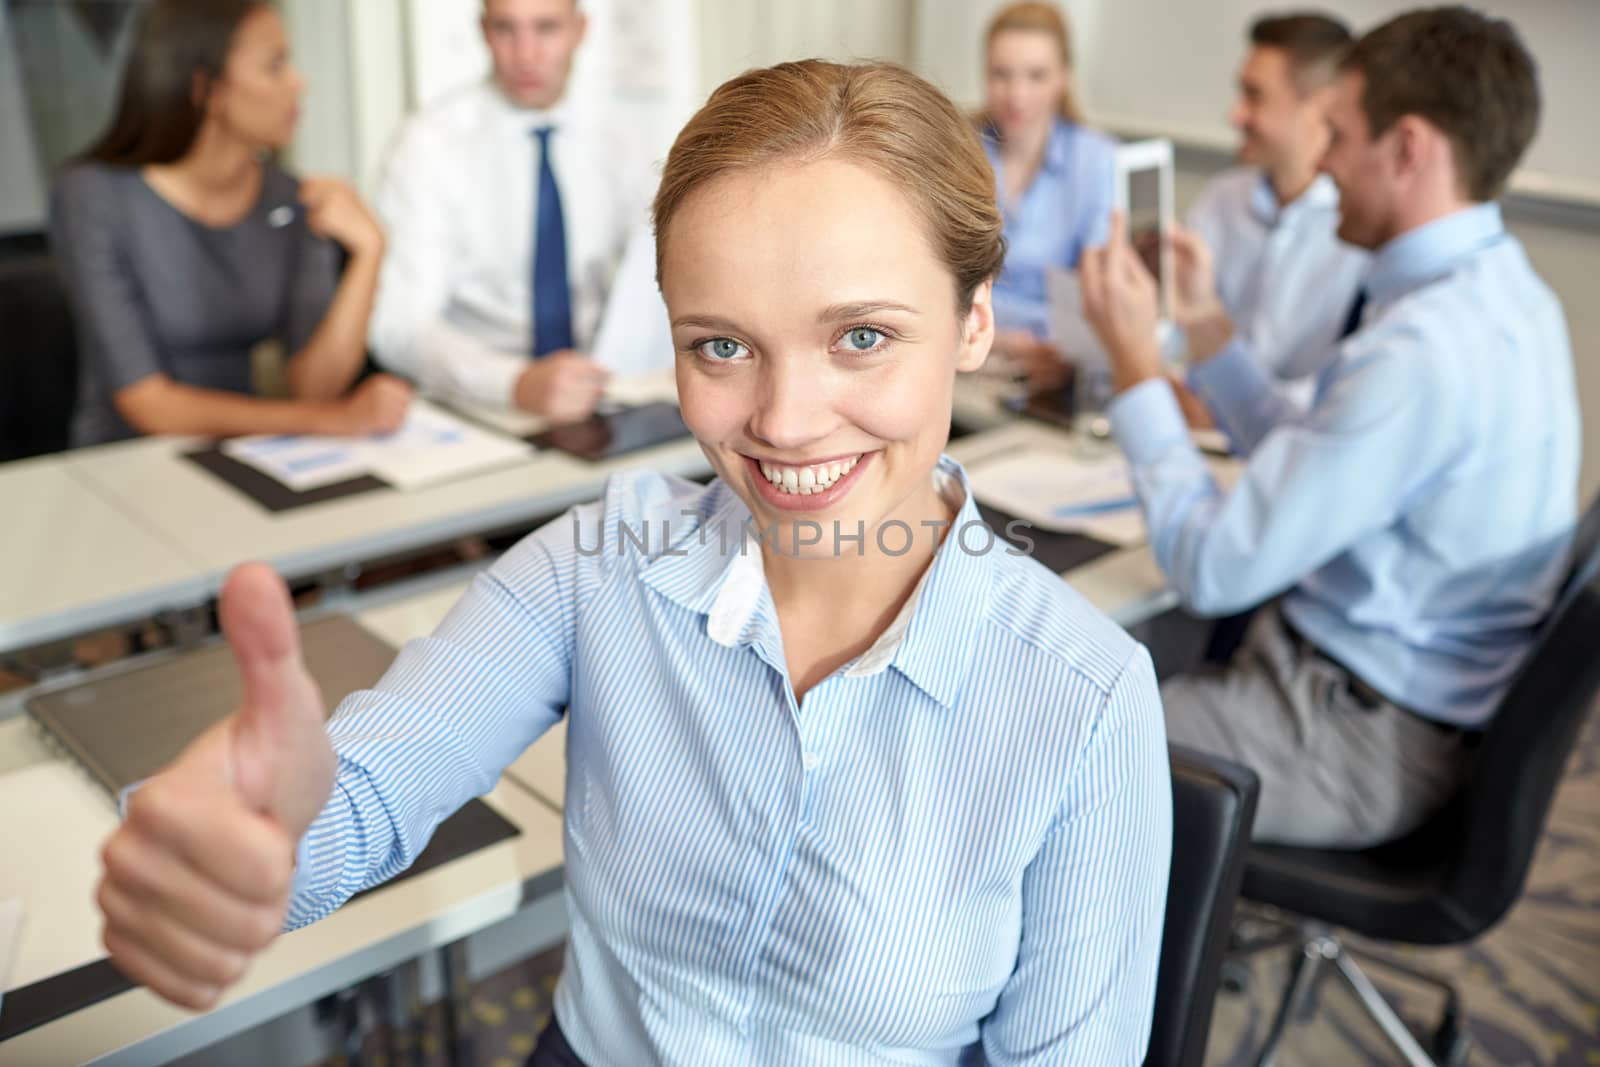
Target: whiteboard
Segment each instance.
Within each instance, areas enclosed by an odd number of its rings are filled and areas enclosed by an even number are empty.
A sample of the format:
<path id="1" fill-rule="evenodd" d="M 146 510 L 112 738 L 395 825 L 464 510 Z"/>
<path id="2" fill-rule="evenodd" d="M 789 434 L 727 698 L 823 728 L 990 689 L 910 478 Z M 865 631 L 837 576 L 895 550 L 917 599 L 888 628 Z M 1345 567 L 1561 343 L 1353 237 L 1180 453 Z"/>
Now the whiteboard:
<path id="1" fill-rule="evenodd" d="M 1248 24 L 1264 13 L 1299 7 L 1319 8 L 1345 18 L 1358 34 L 1417 4 L 1385 0 L 1324 0 L 1303 4 L 1293 0 L 1058 0 L 1074 26 L 1080 91 L 1092 121 L 1109 128 L 1169 136 L 1180 142 L 1212 147 L 1232 146 L 1236 139 L 1226 120 L 1235 69 L 1245 49 Z M 1475 0 L 1473 7 L 1513 21 L 1539 65 L 1544 107 L 1539 133 L 1513 185 L 1519 190 L 1600 202 L 1600 136 L 1594 129 L 1592 110 L 1600 98 L 1600 3 L 1595 0 Z M 915 49 L 917 65 L 965 103 L 976 103 L 981 95 L 981 44 L 984 25 L 1001 0 L 920 0 Z"/>

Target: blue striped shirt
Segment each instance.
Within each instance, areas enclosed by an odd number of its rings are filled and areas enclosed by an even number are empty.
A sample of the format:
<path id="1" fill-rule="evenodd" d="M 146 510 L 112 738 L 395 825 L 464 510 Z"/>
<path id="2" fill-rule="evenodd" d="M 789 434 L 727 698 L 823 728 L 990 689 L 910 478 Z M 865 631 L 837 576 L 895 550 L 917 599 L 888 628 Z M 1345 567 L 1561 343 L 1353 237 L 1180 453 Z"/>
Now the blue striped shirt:
<path id="1" fill-rule="evenodd" d="M 554 1008 L 573 1047 L 589 1064 L 1138 1064 L 1147 1045 L 1171 845 L 1170 782 L 1157 689 L 1147 653 L 1044 567 L 987 542 L 959 467 L 941 465 L 967 499 L 908 606 L 873 647 L 795 701 L 759 550 L 739 551 L 747 509 L 722 482 L 705 487 L 649 474 L 613 480 L 603 498 L 532 534 L 476 580 L 433 636 L 409 643 L 376 689 L 351 696 L 329 725 L 340 766 L 331 801 L 305 837 L 288 924 L 307 924 L 410 864 L 441 819 L 493 785 L 514 758 L 570 708 L 564 830 L 570 942 Z"/>

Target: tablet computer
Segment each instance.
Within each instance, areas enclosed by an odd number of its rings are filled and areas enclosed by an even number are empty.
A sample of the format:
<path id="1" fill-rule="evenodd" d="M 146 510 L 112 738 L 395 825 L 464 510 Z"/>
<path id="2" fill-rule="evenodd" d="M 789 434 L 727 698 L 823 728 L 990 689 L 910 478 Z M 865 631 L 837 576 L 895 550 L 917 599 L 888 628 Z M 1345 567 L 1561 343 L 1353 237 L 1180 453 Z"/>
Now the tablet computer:
<path id="1" fill-rule="evenodd" d="M 1171 141 L 1156 139 L 1122 145 L 1115 150 L 1115 205 L 1123 214 L 1129 240 L 1157 282 L 1162 320 L 1170 321 L 1172 317 L 1171 274 L 1167 243 L 1174 221 L 1174 159 Z"/>
<path id="2" fill-rule="evenodd" d="M 667 402 L 657 402 L 596 415 L 579 422 L 558 425 L 528 437 L 528 441 L 541 448 L 553 448 L 586 460 L 600 461 L 690 436 L 677 406 Z"/>

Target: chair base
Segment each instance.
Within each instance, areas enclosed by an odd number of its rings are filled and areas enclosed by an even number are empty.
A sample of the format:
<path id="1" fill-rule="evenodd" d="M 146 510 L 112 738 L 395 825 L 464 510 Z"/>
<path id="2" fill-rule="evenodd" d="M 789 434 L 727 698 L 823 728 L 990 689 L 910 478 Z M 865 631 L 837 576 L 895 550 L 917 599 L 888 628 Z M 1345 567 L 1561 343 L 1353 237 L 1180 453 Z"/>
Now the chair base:
<path id="1" fill-rule="evenodd" d="M 1444 1008 L 1427 1050 L 1355 962 L 1355 954 L 1326 925 L 1286 918 L 1269 909 L 1265 913 L 1252 910 L 1249 918 L 1278 926 L 1276 934 L 1237 939 L 1231 962 L 1271 949 L 1292 946 L 1294 953 L 1289 981 L 1257 1059 L 1257 1067 L 1273 1067 L 1282 1038 L 1293 1020 L 1303 1020 L 1315 1013 L 1315 988 L 1331 974 L 1337 974 L 1354 994 L 1366 1012 L 1409 1067 L 1460 1067 L 1465 1064 L 1472 1043 L 1456 988 L 1450 981 L 1386 958 L 1363 952 L 1364 959 L 1440 989 L 1446 998 Z M 1232 969 L 1229 985 L 1242 989 L 1239 969 Z"/>

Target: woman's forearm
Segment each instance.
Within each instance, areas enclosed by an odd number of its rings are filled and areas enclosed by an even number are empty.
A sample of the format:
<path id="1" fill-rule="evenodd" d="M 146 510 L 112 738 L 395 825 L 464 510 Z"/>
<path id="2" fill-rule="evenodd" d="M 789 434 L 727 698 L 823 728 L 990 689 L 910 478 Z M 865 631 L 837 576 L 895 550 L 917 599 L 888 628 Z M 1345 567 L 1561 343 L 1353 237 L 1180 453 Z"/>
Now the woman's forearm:
<path id="1" fill-rule="evenodd" d="M 347 404 L 335 401 L 261 399 L 227 391 L 188 386 L 159 375 L 144 379 L 115 393 L 116 409 L 133 428 L 143 434 L 177 434 L 222 437 L 261 433 L 341 434 L 347 431 Z"/>
<path id="2" fill-rule="evenodd" d="M 353 254 L 346 266 L 327 311 L 307 344 L 289 359 L 285 372 L 293 395 L 301 401 L 330 401 L 344 393 L 360 372 L 365 362 L 368 322 L 373 309 L 383 254 L 381 243 L 369 250 L 365 249 Z"/>

